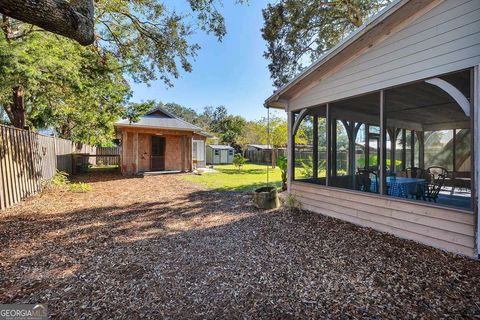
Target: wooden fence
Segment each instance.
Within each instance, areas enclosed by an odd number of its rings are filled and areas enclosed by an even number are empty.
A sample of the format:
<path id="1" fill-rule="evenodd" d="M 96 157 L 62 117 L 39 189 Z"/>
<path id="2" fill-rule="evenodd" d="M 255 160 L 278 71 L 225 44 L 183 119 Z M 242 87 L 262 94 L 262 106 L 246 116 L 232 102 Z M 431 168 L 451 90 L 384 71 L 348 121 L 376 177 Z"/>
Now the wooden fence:
<path id="1" fill-rule="evenodd" d="M 86 145 L 79 145 L 69 140 L 42 135 L 29 131 L 6 126 L 0 124 L 0 209 L 7 208 L 19 202 L 23 199 L 34 194 L 40 190 L 46 181 L 52 178 L 57 170 L 72 174 L 72 153 L 83 153 L 96 154 L 98 148 Z"/>
<path id="2" fill-rule="evenodd" d="M 244 157 L 246 157 L 249 161 L 249 163 L 260 164 L 270 164 L 272 161 L 272 150 L 270 149 L 253 149 L 249 150 L 244 151 Z M 274 149 L 275 155 L 275 159 L 278 159 L 279 156 L 286 156 L 286 149 L 282 148 L 280 149 Z"/>
<path id="3" fill-rule="evenodd" d="M 97 147 L 96 151 L 97 159 L 97 165 L 114 166 L 112 165 L 119 166 L 120 152 L 120 148 L 118 147 Z M 118 157 L 111 157 L 114 155 L 118 155 Z M 101 155 L 105 155 L 105 157 L 101 157 Z"/>

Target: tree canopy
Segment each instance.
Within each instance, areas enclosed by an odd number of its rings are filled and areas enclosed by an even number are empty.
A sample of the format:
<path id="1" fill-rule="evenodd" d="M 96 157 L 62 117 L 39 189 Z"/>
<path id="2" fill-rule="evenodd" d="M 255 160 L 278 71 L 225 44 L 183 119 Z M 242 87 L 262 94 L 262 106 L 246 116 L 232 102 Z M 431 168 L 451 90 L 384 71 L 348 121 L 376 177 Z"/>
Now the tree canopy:
<path id="1" fill-rule="evenodd" d="M 93 45 L 85 47 L 74 41 L 46 32 L 32 25 L 4 16 L 1 25 L 3 35 L 0 39 L 0 104 L 10 123 L 17 127 L 40 128 L 44 126 L 54 127 L 61 136 L 77 141 L 95 144 L 103 143 L 113 137 L 113 122 L 124 116 L 133 120 L 149 106 L 151 102 L 130 104 L 131 90 L 127 79 L 147 83 L 160 78 L 168 86 L 172 85 L 172 79 L 179 76 L 180 68 L 188 72 L 192 70 L 191 62 L 200 48 L 198 44 L 192 42 L 191 36 L 198 30 L 211 34 L 221 41 L 226 33 L 225 20 L 217 9 L 222 0 L 185 0 L 190 11 L 178 12 L 160 0 L 133 1 L 113 0 L 97 0 L 95 4 L 95 41 Z M 12 11 L 0 11 L 13 16 Z M 247 0 L 236 0 L 241 4 Z M 36 6 L 43 1 L 35 1 Z"/>
<path id="2" fill-rule="evenodd" d="M 316 60 L 324 53 L 335 45 L 349 33 L 363 24 L 366 18 L 377 12 L 388 4 L 391 0 L 302 0 L 281 0 L 269 5 L 263 10 L 264 25 L 262 29 L 262 35 L 267 43 L 267 48 L 263 55 L 270 61 L 268 68 L 275 86 L 279 87 L 285 84 L 309 64 Z"/>

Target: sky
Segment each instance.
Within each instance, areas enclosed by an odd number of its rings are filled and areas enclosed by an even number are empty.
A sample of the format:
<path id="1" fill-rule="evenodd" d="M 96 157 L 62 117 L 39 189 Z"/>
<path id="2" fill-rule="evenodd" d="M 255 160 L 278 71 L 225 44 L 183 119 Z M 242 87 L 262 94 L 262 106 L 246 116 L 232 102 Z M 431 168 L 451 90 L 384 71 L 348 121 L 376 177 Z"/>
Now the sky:
<path id="1" fill-rule="evenodd" d="M 221 43 L 215 37 L 200 31 L 191 39 L 202 46 L 194 60 L 191 60 L 193 69 L 190 73 L 182 71 L 179 79 L 173 79 L 174 87 L 167 88 L 162 81 L 152 82 L 150 88 L 145 84 L 131 84 L 134 92 L 132 100 L 138 102 L 152 99 L 166 103 L 173 102 L 192 108 L 197 111 L 202 111 L 204 106 L 213 106 L 224 105 L 231 114 L 240 115 L 249 120 L 258 119 L 265 116 L 267 112 L 263 105 L 264 100 L 272 94 L 274 89 L 267 66 L 268 62 L 263 56 L 266 46 L 260 31 L 263 25 L 262 9 L 267 5 L 268 0 L 253 0 L 247 5 L 236 5 L 234 0 L 223 0 L 224 6 L 218 10 L 224 15 L 227 29 L 227 34 Z"/>

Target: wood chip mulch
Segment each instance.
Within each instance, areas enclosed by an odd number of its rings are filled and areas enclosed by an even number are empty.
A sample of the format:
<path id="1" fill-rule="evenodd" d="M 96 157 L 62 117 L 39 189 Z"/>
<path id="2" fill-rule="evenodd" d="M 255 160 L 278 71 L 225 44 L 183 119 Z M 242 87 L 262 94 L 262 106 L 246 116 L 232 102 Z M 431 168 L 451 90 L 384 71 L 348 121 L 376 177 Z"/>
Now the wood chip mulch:
<path id="1" fill-rule="evenodd" d="M 178 174 L 138 178 L 125 178 L 111 173 L 79 176 L 79 180 L 92 183 L 92 191 L 85 193 L 53 191 L 33 197 L 14 207 L 0 213 L 0 303 L 47 303 L 53 318 L 83 319 L 194 318 L 224 318 L 269 319 L 308 318 L 397 319 L 480 318 L 480 262 L 336 220 L 307 212 L 293 213 L 285 210 L 261 211 L 252 207 L 249 194 L 243 193 L 209 191 L 200 186 L 177 180 Z"/>

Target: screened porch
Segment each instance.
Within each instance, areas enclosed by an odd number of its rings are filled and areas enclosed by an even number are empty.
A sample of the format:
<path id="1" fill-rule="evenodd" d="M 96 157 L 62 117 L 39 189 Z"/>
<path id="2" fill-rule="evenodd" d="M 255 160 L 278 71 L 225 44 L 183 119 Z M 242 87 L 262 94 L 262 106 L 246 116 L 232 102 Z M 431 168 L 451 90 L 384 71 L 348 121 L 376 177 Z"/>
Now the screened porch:
<path id="1" fill-rule="evenodd" d="M 310 107 L 294 112 L 291 131 L 292 137 L 291 151 L 295 163 L 290 172 L 293 180 L 397 198 L 416 202 L 461 209 L 472 212 L 472 182 L 473 162 L 470 157 L 473 153 L 471 96 L 472 70 L 468 69 L 453 73 L 322 105 Z M 305 157 L 305 148 L 298 148 L 302 145 L 310 146 Z M 302 149 L 302 155 L 297 154 Z"/>

